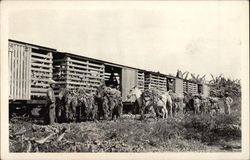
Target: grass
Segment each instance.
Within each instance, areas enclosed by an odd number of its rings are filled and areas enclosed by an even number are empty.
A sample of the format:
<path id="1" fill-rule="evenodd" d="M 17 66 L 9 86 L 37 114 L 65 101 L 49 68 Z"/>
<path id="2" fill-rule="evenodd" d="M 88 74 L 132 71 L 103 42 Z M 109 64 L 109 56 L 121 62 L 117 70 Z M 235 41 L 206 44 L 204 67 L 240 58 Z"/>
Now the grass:
<path id="1" fill-rule="evenodd" d="M 56 130 L 62 130 L 62 128 L 66 128 L 69 130 L 61 141 L 57 142 L 56 140 L 60 134 L 56 134 L 49 140 L 50 141 L 40 145 L 32 142 L 32 148 L 30 152 L 102 152 L 139 152 L 188 151 L 202 152 L 211 151 L 228 151 L 223 149 L 223 146 L 229 145 L 225 142 L 240 142 L 241 136 L 240 119 L 236 116 L 218 115 L 214 117 L 207 115 L 199 115 L 197 116 L 190 116 L 182 118 L 169 118 L 166 120 L 158 120 L 148 119 L 144 121 L 135 120 L 128 116 L 124 116 L 119 121 L 115 121 L 88 122 L 65 124 L 58 124 L 51 126 L 36 125 L 29 122 L 17 121 L 11 121 L 10 126 L 10 152 L 26 152 L 28 147 L 28 138 L 40 139 L 40 138 L 45 137 L 50 133 L 56 132 Z M 24 127 L 26 132 L 19 136 L 14 134 Z"/>

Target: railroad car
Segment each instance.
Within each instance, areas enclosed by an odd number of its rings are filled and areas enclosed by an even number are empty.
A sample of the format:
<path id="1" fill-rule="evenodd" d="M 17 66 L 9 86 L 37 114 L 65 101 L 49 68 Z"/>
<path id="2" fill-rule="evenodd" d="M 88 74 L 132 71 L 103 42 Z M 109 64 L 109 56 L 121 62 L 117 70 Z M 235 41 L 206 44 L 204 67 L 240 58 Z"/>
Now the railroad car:
<path id="1" fill-rule="evenodd" d="M 127 99 L 127 94 L 132 87 L 137 86 L 142 90 L 153 88 L 157 88 L 163 91 L 172 90 L 177 93 L 183 94 L 183 92 L 188 92 L 194 94 L 200 93 L 205 96 L 209 96 L 209 86 L 206 84 L 199 84 L 169 75 L 163 74 L 159 72 L 154 72 L 109 62 L 65 52 L 60 52 L 55 49 L 14 40 L 9 40 L 9 49 L 8 53 L 9 57 L 9 100 L 10 104 L 20 102 L 39 104 L 44 104 L 45 102 L 46 91 L 49 86 L 49 79 L 53 79 L 58 82 L 58 86 L 63 86 L 70 89 L 80 87 L 93 92 L 101 83 L 105 83 L 108 86 L 112 85 L 121 91 L 124 104 Z"/>

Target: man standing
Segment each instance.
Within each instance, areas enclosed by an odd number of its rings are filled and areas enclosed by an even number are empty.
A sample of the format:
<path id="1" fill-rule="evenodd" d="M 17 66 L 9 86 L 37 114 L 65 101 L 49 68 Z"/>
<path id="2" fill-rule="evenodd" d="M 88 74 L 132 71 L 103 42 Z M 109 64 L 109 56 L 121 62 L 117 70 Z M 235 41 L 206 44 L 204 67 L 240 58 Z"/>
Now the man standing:
<path id="1" fill-rule="evenodd" d="M 224 106 L 225 114 L 230 114 L 230 109 L 232 102 L 233 104 L 233 100 L 230 96 L 229 98 L 229 94 L 227 91 L 225 94 Z"/>
<path id="2" fill-rule="evenodd" d="M 46 105 L 48 109 L 49 113 L 48 122 L 50 124 L 54 124 L 55 122 L 55 115 L 56 117 L 55 112 L 55 95 L 53 89 L 55 87 L 55 83 L 57 83 L 53 80 L 51 80 L 49 81 L 50 85 L 50 86 L 47 91 L 46 101 Z"/>
<path id="3" fill-rule="evenodd" d="M 194 95 L 193 101 L 194 109 L 194 113 L 196 114 L 200 113 L 200 102 L 199 95 Z"/>

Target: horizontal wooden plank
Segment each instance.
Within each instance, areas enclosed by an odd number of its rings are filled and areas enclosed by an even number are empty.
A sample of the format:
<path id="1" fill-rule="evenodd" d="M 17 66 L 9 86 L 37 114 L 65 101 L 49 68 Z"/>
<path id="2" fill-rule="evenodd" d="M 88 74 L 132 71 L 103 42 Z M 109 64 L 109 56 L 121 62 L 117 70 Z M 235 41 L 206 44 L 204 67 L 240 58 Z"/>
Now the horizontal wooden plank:
<path id="1" fill-rule="evenodd" d="M 36 81 L 50 82 L 50 79 L 44 78 L 37 78 L 31 77 L 31 80 Z"/>
<path id="2" fill-rule="evenodd" d="M 32 72 L 33 71 L 37 71 L 42 72 L 52 73 L 52 70 L 46 69 L 42 69 L 31 67 Z"/>
<path id="3" fill-rule="evenodd" d="M 54 67 L 51 65 L 42 64 L 36 63 L 31 63 L 31 66 L 36 66 L 46 68 L 52 69 Z"/>
<path id="4" fill-rule="evenodd" d="M 53 58 L 52 55 L 48 55 L 42 54 L 31 52 L 31 56 L 35 56 L 39 57 L 52 59 Z"/>
<path id="5" fill-rule="evenodd" d="M 75 67 L 80 68 L 86 70 L 88 69 L 88 65 L 87 64 L 85 65 L 80 65 L 69 62 L 67 62 L 64 64 L 61 65 Z"/>
<path id="6" fill-rule="evenodd" d="M 47 84 L 38 82 L 34 84 L 31 83 L 31 88 L 42 87 L 47 88 L 45 87 L 49 87 L 49 84 Z"/>
<path id="7" fill-rule="evenodd" d="M 74 75 L 72 76 L 76 75 L 89 78 L 102 79 L 104 79 L 104 76 L 102 75 L 96 76 L 88 75 L 84 75 L 72 73 L 68 73 L 68 75 Z"/>
<path id="8" fill-rule="evenodd" d="M 75 73 L 70 72 L 72 71 L 66 71 L 66 73 L 62 73 L 61 76 L 68 76 L 66 75 L 73 76 L 77 76 L 89 78 L 102 79 L 104 79 L 103 74 L 100 74 L 100 76 L 96 76 L 86 75 Z M 56 73 L 55 75 L 57 75 Z"/>
<path id="9" fill-rule="evenodd" d="M 83 83 L 78 82 L 66 81 L 67 84 L 71 84 L 80 85 L 88 85 L 95 86 L 99 86 L 99 84 L 95 84 Z"/>
<path id="10" fill-rule="evenodd" d="M 31 92 L 42 93 L 46 93 L 48 89 L 46 88 L 31 88 Z"/>
<path id="11" fill-rule="evenodd" d="M 101 67 L 99 68 L 104 68 L 106 67 L 102 64 L 100 64 L 92 63 L 90 60 L 89 62 L 89 66 L 92 67 L 99 67 L 97 68 Z"/>
<path id="12" fill-rule="evenodd" d="M 85 65 L 89 65 L 97 67 L 102 67 L 103 69 L 104 65 L 100 64 L 101 65 L 93 63 L 90 61 L 89 62 L 82 60 L 84 61 L 81 61 L 74 59 L 71 58 L 66 60 L 69 62 L 72 62 Z"/>
<path id="13" fill-rule="evenodd" d="M 46 95 L 46 93 L 39 93 L 31 92 L 31 96 L 41 97 L 45 97 Z"/>
<path id="14" fill-rule="evenodd" d="M 48 60 L 36 58 L 32 57 L 31 60 L 31 62 L 38 62 L 36 61 L 40 62 L 52 64 L 53 63 L 52 60 Z"/>
<path id="15" fill-rule="evenodd" d="M 92 82 L 96 82 L 100 83 L 100 80 L 98 77 L 99 80 L 96 80 L 96 78 L 94 79 L 82 79 L 68 76 L 62 79 L 66 79 L 78 81 L 83 81 L 90 82 L 88 81 Z"/>
<path id="16" fill-rule="evenodd" d="M 88 66 L 90 67 L 88 69 L 92 71 L 103 72 L 104 72 L 104 68 L 101 68 L 99 69 Z"/>
<path id="17" fill-rule="evenodd" d="M 74 79 L 66 78 L 68 79 L 65 78 L 63 79 L 61 79 L 60 82 L 66 82 L 66 80 L 73 82 L 77 82 L 82 83 L 89 84 L 96 83 L 94 84 L 99 84 L 102 82 L 99 80 L 90 80 L 92 79 L 88 80 L 84 80 L 80 81 Z"/>
<path id="18" fill-rule="evenodd" d="M 68 64 L 69 67 L 74 67 L 83 69 L 85 71 L 92 70 L 93 71 L 104 72 L 104 68 L 96 69 L 98 68 L 93 68 L 89 66 L 87 67 L 88 66 L 83 66 L 72 64 Z"/>
<path id="19" fill-rule="evenodd" d="M 88 71 L 84 71 L 77 69 L 68 68 L 64 69 L 61 70 L 63 70 L 75 72 L 80 73 L 80 74 L 85 73 L 90 74 L 90 72 Z M 100 72 L 101 75 L 103 72 Z"/>
<path id="20" fill-rule="evenodd" d="M 48 78 L 52 78 L 52 74 L 47 74 L 41 73 L 33 72 L 33 75 L 36 76 L 42 76 Z"/>

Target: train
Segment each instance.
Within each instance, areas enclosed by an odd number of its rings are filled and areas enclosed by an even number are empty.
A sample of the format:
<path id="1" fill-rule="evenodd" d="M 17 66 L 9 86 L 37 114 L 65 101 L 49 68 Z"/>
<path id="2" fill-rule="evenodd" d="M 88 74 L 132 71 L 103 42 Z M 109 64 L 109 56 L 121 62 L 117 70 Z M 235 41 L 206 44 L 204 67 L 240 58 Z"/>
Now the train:
<path id="1" fill-rule="evenodd" d="M 168 91 L 170 89 L 176 93 L 182 94 L 185 92 L 195 94 L 201 94 L 206 97 L 209 97 L 210 88 L 208 84 L 204 83 L 197 83 L 174 76 L 128 66 L 78 55 L 71 53 L 58 51 L 57 49 L 47 47 L 10 39 L 9 38 L 8 43 L 9 92 L 9 103 L 45 104 L 45 98 L 50 79 L 56 80 L 58 86 L 63 86 L 69 89 L 79 88 L 83 88 L 92 92 L 94 92 L 98 86 L 104 82 L 108 86 L 112 85 L 116 87 L 121 91 L 123 103 L 128 103 L 126 98 L 129 91 L 132 87 L 136 86 L 143 91 L 147 89 L 156 88 L 163 91 Z"/>

